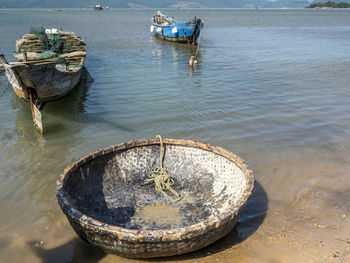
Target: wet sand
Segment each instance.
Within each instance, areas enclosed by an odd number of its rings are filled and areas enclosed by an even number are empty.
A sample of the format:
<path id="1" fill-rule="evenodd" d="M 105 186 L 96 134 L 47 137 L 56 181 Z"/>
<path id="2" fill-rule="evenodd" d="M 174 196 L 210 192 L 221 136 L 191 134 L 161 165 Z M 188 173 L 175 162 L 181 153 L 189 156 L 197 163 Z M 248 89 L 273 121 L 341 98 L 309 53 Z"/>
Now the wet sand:
<path id="1" fill-rule="evenodd" d="M 348 181 L 348 171 L 350 171 L 350 164 L 347 160 L 348 156 L 335 155 L 330 159 L 315 154 L 306 156 L 301 155 L 263 164 L 258 156 L 250 167 L 254 170 L 257 179 L 252 197 L 235 229 L 225 237 L 211 245 L 198 251 L 179 256 L 147 260 L 126 259 L 115 255 L 106 254 L 99 249 L 92 247 L 77 237 L 57 206 L 51 222 L 41 223 L 35 228 L 28 226 L 27 233 L 10 234 L 0 237 L 1 246 L 0 255 L 3 262 L 99 262 L 103 263 L 122 262 L 233 262 L 339 262 L 350 262 L 350 189 Z M 149 216 L 147 210 L 139 212 Z M 298 184 L 307 185 L 301 188 Z"/>

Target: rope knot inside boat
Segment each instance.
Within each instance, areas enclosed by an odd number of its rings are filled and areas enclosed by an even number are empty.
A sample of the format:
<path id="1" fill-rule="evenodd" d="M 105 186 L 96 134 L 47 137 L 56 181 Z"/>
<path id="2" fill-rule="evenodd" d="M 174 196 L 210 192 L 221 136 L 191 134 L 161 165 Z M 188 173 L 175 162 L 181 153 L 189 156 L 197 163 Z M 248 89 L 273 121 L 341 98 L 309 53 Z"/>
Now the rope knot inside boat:
<path id="1" fill-rule="evenodd" d="M 178 193 L 171 187 L 174 183 L 174 181 L 168 174 L 164 168 L 162 162 L 163 162 L 164 152 L 163 142 L 161 136 L 157 134 L 156 139 L 159 139 L 160 143 L 160 154 L 159 167 L 154 168 L 152 172 L 151 172 L 149 176 L 150 178 L 145 180 L 144 183 L 145 184 L 155 183 L 155 190 L 163 194 L 166 198 L 172 202 L 176 202 L 180 200 L 180 197 Z M 166 192 L 166 191 L 170 191 L 173 195 L 175 197 L 173 197 Z"/>

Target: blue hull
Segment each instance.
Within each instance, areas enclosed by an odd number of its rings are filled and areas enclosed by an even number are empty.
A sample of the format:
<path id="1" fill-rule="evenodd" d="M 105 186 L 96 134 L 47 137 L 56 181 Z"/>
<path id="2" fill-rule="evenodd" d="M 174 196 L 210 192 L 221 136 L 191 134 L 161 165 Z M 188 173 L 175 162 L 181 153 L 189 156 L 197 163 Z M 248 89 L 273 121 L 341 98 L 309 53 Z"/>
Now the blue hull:
<path id="1" fill-rule="evenodd" d="M 200 34 L 200 31 L 203 25 L 202 21 L 200 19 L 196 19 L 192 21 L 182 22 L 174 22 L 168 25 L 160 25 L 154 22 L 151 27 L 151 31 L 157 36 L 163 39 L 176 42 L 192 44 L 196 44 Z"/>

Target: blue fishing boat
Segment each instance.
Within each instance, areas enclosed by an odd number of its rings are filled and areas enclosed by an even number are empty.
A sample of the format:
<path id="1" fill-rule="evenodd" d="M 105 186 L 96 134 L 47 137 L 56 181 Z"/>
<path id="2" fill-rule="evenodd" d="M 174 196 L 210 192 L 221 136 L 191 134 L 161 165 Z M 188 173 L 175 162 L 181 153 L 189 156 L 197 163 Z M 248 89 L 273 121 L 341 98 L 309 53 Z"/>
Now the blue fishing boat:
<path id="1" fill-rule="evenodd" d="M 164 15 L 159 11 L 152 17 L 152 24 L 150 28 L 150 31 L 159 37 L 165 40 L 196 45 L 200 35 L 200 32 L 203 26 L 203 23 L 201 19 L 194 17 L 192 20 L 184 22 L 179 22 L 170 17 Z"/>

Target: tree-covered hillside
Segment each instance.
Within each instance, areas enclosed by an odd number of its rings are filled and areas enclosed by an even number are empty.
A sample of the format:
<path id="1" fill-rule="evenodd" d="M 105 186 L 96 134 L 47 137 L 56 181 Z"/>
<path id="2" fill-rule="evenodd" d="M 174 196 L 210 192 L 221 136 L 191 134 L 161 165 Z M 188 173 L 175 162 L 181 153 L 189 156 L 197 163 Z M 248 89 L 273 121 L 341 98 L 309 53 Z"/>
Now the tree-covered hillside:
<path id="1" fill-rule="evenodd" d="M 331 1 L 326 1 L 328 2 L 320 3 L 322 2 L 313 3 L 308 6 L 310 8 L 350 8 L 350 3 L 346 2 L 339 2 L 339 3 Z"/>

